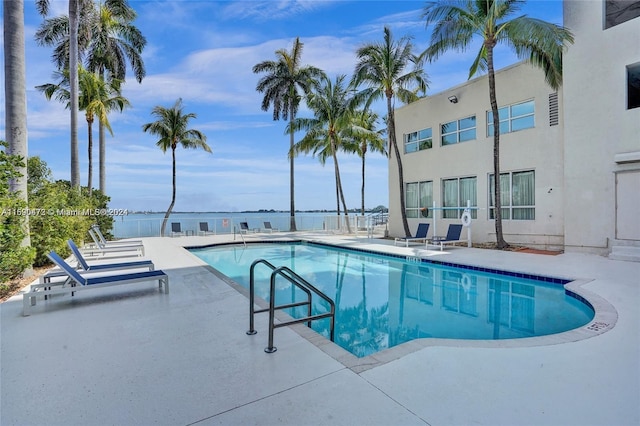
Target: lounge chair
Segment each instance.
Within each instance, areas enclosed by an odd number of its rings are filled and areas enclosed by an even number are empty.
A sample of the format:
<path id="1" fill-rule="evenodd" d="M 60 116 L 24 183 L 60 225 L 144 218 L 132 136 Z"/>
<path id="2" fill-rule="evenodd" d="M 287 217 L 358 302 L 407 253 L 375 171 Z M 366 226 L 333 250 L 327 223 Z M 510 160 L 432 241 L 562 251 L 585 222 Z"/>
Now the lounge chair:
<path id="1" fill-rule="evenodd" d="M 148 260 L 129 262 L 124 262 L 101 264 L 90 264 L 85 260 L 76 244 L 70 238 L 67 243 L 75 257 L 77 261 L 76 267 L 80 273 L 93 273 L 127 269 L 141 269 L 154 270 L 154 265 L 152 261 Z M 54 268 L 39 277 L 39 282 L 30 286 L 30 291 L 36 291 L 41 288 L 48 289 L 55 286 L 65 286 L 68 282 L 68 278 L 64 281 L 51 282 L 52 278 L 69 276 L 66 272 L 58 268 Z M 45 300 L 48 298 L 45 295 Z"/>
<path id="2" fill-rule="evenodd" d="M 270 221 L 264 221 L 264 228 L 265 232 L 268 232 L 273 233 L 274 231 L 278 232 L 280 230 L 276 228 L 273 228 Z"/>
<path id="3" fill-rule="evenodd" d="M 444 245 L 451 245 L 455 243 L 465 241 L 461 239 L 461 234 L 463 226 L 462 224 L 449 224 L 447 235 L 444 237 L 433 236 L 427 245 L 439 246 L 442 252 Z"/>
<path id="4" fill-rule="evenodd" d="M 205 236 L 211 234 L 215 235 L 215 233 L 214 231 L 210 231 L 208 227 L 208 222 L 199 222 L 199 235 L 201 235 Z"/>
<path id="5" fill-rule="evenodd" d="M 181 229 L 181 223 L 179 222 L 172 222 L 171 225 L 171 235 L 172 237 L 177 236 L 184 236 L 185 234 Z"/>
<path id="6" fill-rule="evenodd" d="M 248 223 L 249 222 L 240 222 L 240 233 L 245 233 L 254 232 L 254 230 L 249 228 Z"/>
<path id="7" fill-rule="evenodd" d="M 75 292 L 103 287 L 147 281 L 153 281 L 158 280 L 159 289 L 165 293 L 169 293 L 169 282 L 167 274 L 161 270 L 157 270 L 105 276 L 89 277 L 84 277 L 53 251 L 46 256 L 67 274 L 68 278 L 63 286 L 56 288 L 45 288 L 33 289 L 23 295 L 23 315 L 27 317 L 30 313 L 30 307 L 35 305 L 38 297 L 45 297 L 57 294 L 64 294 L 69 293 L 73 296 Z"/>
<path id="8" fill-rule="evenodd" d="M 143 244 L 142 240 L 106 240 L 100 229 L 98 224 L 91 225 L 91 227 L 95 233 L 98 239 L 102 244 L 106 246 L 113 245 L 119 245 L 123 244 L 128 245 L 132 245 Z"/>
<path id="9" fill-rule="evenodd" d="M 398 242 L 404 242 L 406 247 L 408 247 L 409 243 L 416 242 L 425 242 L 426 244 L 428 230 L 430 223 L 420 223 L 417 228 L 415 236 L 411 237 L 403 237 L 405 238 L 397 237 L 394 241 L 394 245 L 397 245 Z"/>
<path id="10" fill-rule="evenodd" d="M 125 245 L 125 244 L 110 245 L 106 245 L 101 242 L 92 228 L 88 232 L 94 242 L 94 245 L 82 249 L 85 254 L 93 255 L 94 254 L 100 254 L 126 252 L 134 251 L 139 252 L 136 254 L 140 256 L 144 255 L 144 246 L 142 243 L 138 244 Z"/>
<path id="11" fill-rule="evenodd" d="M 101 272 L 126 269 L 140 269 L 144 268 L 148 270 L 154 270 L 154 266 L 153 262 L 149 260 L 145 260 L 129 262 L 124 262 L 100 264 L 89 264 L 86 260 L 73 240 L 69 239 L 67 243 L 77 261 L 76 269 L 82 272 Z M 51 278 L 67 276 L 66 272 L 63 270 L 55 268 L 40 276 L 39 281 L 40 284 L 47 284 L 51 283 Z"/>

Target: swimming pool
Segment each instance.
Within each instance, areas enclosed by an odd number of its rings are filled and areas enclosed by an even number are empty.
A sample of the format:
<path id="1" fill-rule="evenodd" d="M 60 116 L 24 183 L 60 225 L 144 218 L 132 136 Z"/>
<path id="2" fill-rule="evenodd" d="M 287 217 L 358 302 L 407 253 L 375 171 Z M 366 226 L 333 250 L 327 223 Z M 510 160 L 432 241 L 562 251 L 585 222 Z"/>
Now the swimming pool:
<path id="1" fill-rule="evenodd" d="M 567 280 L 452 265 L 403 256 L 384 255 L 306 242 L 217 246 L 190 250 L 194 254 L 232 280 L 248 289 L 250 264 L 257 259 L 265 259 L 277 267 L 286 265 L 334 300 L 336 306 L 335 343 L 357 356 L 362 357 L 419 338 L 476 339 L 512 339 L 548 335 L 567 331 L 587 324 L 595 315 L 590 305 L 564 291 Z M 294 290 L 285 279 L 276 281 L 276 303 L 281 304 L 302 300 L 302 291 Z M 271 269 L 256 267 L 256 296 L 268 299 Z M 312 329 L 329 337 L 329 319 L 312 322 Z M 306 315 L 305 308 L 292 308 L 287 312 L 295 318 Z M 325 302 L 314 298 L 313 305 L 317 312 L 326 312 Z M 259 313 L 255 321 L 267 321 L 262 317 Z"/>

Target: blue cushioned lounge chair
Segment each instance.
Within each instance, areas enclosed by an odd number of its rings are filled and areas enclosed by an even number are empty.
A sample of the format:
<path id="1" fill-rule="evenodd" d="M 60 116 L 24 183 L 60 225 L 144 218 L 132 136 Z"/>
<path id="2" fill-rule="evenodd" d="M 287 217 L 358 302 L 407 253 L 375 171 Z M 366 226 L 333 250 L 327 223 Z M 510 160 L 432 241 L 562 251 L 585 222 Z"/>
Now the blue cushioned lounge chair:
<path id="1" fill-rule="evenodd" d="M 264 228 L 266 232 L 268 232 L 272 233 L 275 231 L 279 231 L 279 229 L 275 228 L 273 228 L 270 221 L 264 221 Z"/>
<path id="2" fill-rule="evenodd" d="M 201 235 L 205 236 L 210 234 L 215 235 L 215 233 L 214 231 L 210 231 L 208 226 L 208 222 L 199 222 L 199 230 L 198 234 Z"/>
<path id="3" fill-rule="evenodd" d="M 394 239 L 394 245 L 397 245 L 398 242 L 404 242 L 407 248 L 411 242 L 425 242 L 426 244 L 428 230 L 429 228 L 429 223 L 420 223 L 416 232 L 415 236 L 411 237 L 407 237 L 401 238 L 399 237 Z"/>
<path id="4" fill-rule="evenodd" d="M 181 223 L 179 222 L 172 222 L 171 225 L 171 236 L 184 236 L 185 234 L 181 229 Z"/>
<path id="5" fill-rule="evenodd" d="M 451 245 L 458 242 L 465 241 L 461 239 L 461 234 L 463 226 L 462 224 L 450 224 L 448 230 L 447 234 L 444 238 L 434 236 L 427 245 L 439 246 L 442 252 L 444 245 Z"/>
<path id="6" fill-rule="evenodd" d="M 249 228 L 248 222 L 240 222 L 240 233 L 244 233 L 253 232 L 253 230 Z"/>
<path id="7" fill-rule="evenodd" d="M 67 274 L 68 278 L 63 286 L 55 288 L 42 288 L 31 290 L 23 295 L 23 315 L 27 317 L 30 313 L 30 307 L 35 305 L 38 297 L 45 297 L 57 294 L 64 294 L 69 293 L 73 296 L 75 292 L 97 288 L 148 281 L 153 281 L 158 280 L 159 289 L 165 293 L 169 293 L 169 282 L 167 274 L 160 270 L 155 270 L 114 275 L 90 277 L 84 277 L 57 254 L 53 250 L 46 256 Z"/>
<path id="8" fill-rule="evenodd" d="M 101 264 L 89 264 L 86 260 L 73 240 L 69 239 L 67 243 L 77 261 L 77 269 L 81 272 L 99 272 L 129 269 L 142 269 L 153 270 L 154 266 L 153 262 L 149 260 L 145 260 L 129 262 L 124 262 Z M 39 279 L 40 283 L 50 283 L 51 278 L 65 276 L 67 275 L 64 270 L 54 269 L 42 275 Z"/>

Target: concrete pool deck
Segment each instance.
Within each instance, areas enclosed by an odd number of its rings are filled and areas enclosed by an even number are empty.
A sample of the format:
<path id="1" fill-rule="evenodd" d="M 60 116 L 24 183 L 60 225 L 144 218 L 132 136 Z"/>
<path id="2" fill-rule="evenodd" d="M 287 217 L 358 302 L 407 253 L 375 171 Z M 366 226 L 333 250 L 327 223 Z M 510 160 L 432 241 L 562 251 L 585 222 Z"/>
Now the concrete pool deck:
<path id="1" fill-rule="evenodd" d="M 80 293 L 75 298 L 55 297 L 34 307 L 30 317 L 22 317 L 22 296 L 18 294 L 0 305 L 0 425 L 106 425 L 191 424 L 214 425 L 329 425 L 640 425 L 640 263 L 611 260 L 597 256 L 571 253 L 554 256 L 456 247 L 442 252 L 425 250 L 423 246 L 393 247 L 393 241 L 352 236 L 282 233 L 250 235 L 245 239 L 300 238 L 461 263 L 522 272 L 580 279 L 581 288 L 606 300 L 614 308 L 599 325 L 590 324 L 576 331 L 584 335 L 575 341 L 557 336 L 528 344 L 524 342 L 414 341 L 360 360 L 299 325 L 275 330 L 276 354 L 266 354 L 267 322 L 264 313 L 256 317 L 257 336 L 248 336 L 248 297 L 211 272 L 208 266 L 181 247 L 229 241 L 233 236 L 144 238 L 146 256 L 170 276 L 170 294 L 158 293 L 157 283 L 150 282 Z"/>

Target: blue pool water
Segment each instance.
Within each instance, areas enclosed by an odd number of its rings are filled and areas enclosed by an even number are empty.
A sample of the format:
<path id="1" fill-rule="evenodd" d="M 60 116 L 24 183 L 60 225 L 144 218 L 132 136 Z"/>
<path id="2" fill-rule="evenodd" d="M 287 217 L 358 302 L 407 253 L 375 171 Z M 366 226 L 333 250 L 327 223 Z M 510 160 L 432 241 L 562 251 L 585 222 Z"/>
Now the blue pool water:
<path id="1" fill-rule="evenodd" d="M 503 272 L 496 273 L 430 262 L 345 249 L 314 243 L 266 243 L 245 246 L 238 245 L 193 249 L 191 252 L 234 281 L 248 288 L 250 264 L 257 259 L 266 259 L 277 267 L 287 266 L 333 299 L 336 305 L 335 342 L 355 355 L 361 357 L 419 338 L 482 339 L 511 339 L 555 334 L 585 325 L 593 318 L 594 312 L 590 306 L 565 293 L 564 280 L 512 276 Z M 286 279 L 277 279 L 276 284 L 276 304 L 303 300 L 301 291 L 292 289 Z M 268 300 L 271 270 L 262 264 L 256 268 L 256 296 Z M 329 337 L 329 319 L 313 321 L 312 329 Z M 313 298 L 315 313 L 327 312 L 326 302 Z M 306 315 L 305 306 L 288 310 L 294 318 Z M 267 321 L 267 313 L 256 314 L 256 322 Z"/>

